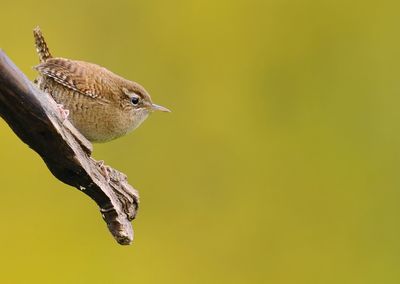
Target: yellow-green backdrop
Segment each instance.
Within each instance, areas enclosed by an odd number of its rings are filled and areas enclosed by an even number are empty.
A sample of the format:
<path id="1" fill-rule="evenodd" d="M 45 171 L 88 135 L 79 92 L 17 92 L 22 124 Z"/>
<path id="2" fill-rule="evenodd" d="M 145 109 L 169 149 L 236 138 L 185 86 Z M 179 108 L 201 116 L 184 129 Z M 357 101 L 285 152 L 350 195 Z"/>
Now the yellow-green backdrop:
<path id="1" fill-rule="evenodd" d="M 36 73 L 30 68 L 38 62 L 33 45 L 32 29 L 40 24 L 53 55 L 98 63 L 125 77 L 142 83 L 151 94 L 154 101 L 173 110 L 171 114 L 155 113 L 134 133 L 113 142 L 95 145 L 95 156 L 126 173 L 141 195 L 141 208 L 135 224 L 135 243 L 129 247 L 118 246 L 108 232 L 95 204 L 83 194 L 53 178 L 40 158 L 17 138 L 4 122 L 0 119 L 0 217 L 0 283 L 308 283 L 400 283 L 400 244 L 400 125 L 400 22 L 398 1 L 291 0 L 237 1 L 64 1 L 4 1 L 0 2 L 0 46 L 32 80 Z"/>

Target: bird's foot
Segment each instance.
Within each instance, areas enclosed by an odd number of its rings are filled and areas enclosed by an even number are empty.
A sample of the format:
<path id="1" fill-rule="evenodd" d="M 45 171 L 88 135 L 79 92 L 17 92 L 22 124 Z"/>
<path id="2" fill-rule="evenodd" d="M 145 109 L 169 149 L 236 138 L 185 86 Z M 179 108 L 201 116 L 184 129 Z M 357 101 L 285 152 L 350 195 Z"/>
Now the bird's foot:
<path id="1" fill-rule="evenodd" d="M 107 182 L 108 184 L 111 181 L 110 176 L 111 168 L 109 166 L 105 165 L 103 160 L 97 161 L 90 157 L 97 165 L 100 169 L 100 170 Z"/>
<path id="2" fill-rule="evenodd" d="M 65 109 L 63 105 L 61 104 L 57 104 L 57 108 L 60 114 L 64 124 L 65 120 L 66 121 L 69 115 L 69 110 Z"/>

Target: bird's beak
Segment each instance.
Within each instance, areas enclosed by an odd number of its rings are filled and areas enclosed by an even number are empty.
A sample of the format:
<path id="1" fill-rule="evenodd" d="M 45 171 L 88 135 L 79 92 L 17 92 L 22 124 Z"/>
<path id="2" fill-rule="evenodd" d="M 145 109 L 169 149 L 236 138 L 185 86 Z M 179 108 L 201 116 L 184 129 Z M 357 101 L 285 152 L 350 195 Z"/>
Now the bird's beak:
<path id="1" fill-rule="evenodd" d="M 171 112 L 170 110 L 162 106 L 154 104 L 152 104 L 152 108 L 150 108 L 154 111 L 160 111 L 167 112 Z"/>

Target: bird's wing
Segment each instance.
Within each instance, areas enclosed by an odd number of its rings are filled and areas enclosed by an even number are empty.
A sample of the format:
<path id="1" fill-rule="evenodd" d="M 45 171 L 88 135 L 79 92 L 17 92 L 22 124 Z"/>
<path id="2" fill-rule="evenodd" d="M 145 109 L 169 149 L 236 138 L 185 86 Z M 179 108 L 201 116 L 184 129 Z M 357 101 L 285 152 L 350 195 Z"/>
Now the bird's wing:
<path id="1" fill-rule="evenodd" d="M 90 97 L 95 98 L 101 97 L 100 90 L 97 90 L 95 84 L 96 78 L 93 78 L 93 68 L 100 68 L 102 68 L 98 66 L 93 64 L 93 67 L 89 66 L 88 64 L 84 64 L 80 61 L 75 61 L 62 58 L 52 58 L 34 67 L 39 73 L 43 75 L 51 78 L 58 83 L 70 89 Z"/>

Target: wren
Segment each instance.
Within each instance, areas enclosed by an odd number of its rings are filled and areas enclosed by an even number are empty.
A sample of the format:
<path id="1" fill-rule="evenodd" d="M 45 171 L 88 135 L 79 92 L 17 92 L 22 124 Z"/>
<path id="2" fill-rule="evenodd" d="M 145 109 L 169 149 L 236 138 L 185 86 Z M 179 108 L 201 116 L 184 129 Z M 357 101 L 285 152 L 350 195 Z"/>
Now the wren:
<path id="1" fill-rule="evenodd" d="M 63 113 L 71 122 L 90 142 L 106 142 L 122 136 L 132 131 L 140 125 L 152 111 L 159 111 L 170 112 L 167 108 L 152 103 L 150 95 L 140 84 L 127 80 L 96 64 L 57 57 L 52 57 L 40 29 L 37 26 L 34 30 L 35 45 L 40 59 L 40 64 L 34 67 L 39 74 L 35 81 L 41 90 L 51 95 L 56 102 L 64 108 Z"/>

